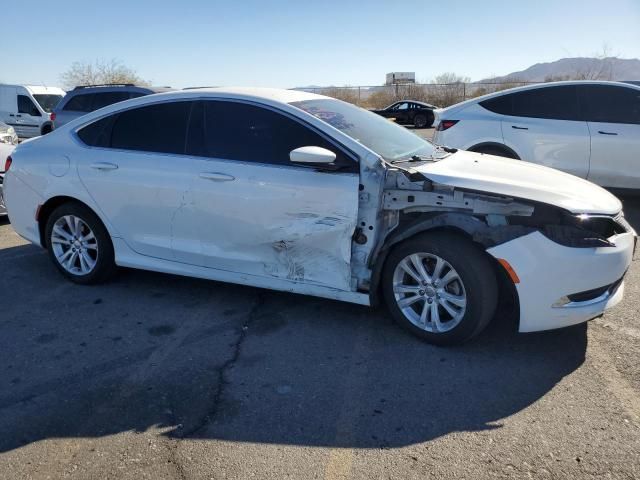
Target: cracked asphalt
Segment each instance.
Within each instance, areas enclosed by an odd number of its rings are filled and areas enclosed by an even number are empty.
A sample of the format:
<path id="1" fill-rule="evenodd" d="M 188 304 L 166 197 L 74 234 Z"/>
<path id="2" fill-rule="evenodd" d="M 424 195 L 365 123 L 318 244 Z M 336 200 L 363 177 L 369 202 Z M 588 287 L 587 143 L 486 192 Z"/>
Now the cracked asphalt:
<path id="1" fill-rule="evenodd" d="M 628 274 L 624 303 L 589 324 L 551 332 L 518 335 L 509 319 L 498 317 L 474 343 L 453 350 L 429 346 L 398 329 L 383 311 L 333 301 L 148 272 L 123 270 L 114 282 L 96 287 L 80 287 L 62 279 L 43 251 L 19 238 L 5 219 L 0 221 L 0 479 L 154 479 L 285 478 L 303 479 L 442 478 L 640 478 L 640 268 L 636 260 Z M 624 200 L 628 219 L 640 228 L 640 198 Z"/>

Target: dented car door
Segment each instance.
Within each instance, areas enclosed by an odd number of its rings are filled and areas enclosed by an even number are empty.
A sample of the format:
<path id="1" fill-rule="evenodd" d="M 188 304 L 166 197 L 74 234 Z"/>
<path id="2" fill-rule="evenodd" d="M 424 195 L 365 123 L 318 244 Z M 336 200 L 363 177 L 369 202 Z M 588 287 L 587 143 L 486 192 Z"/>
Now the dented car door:
<path id="1" fill-rule="evenodd" d="M 355 160 L 344 157 L 338 147 L 316 132 L 290 117 L 262 106 L 230 101 L 203 101 L 192 114 L 187 150 L 191 156 L 194 177 L 187 205 L 177 213 L 172 225 L 174 258 L 179 261 L 233 272 L 272 277 L 322 285 L 344 290 L 351 290 L 351 243 L 357 217 L 359 177 Z M 289 159 L 289 151 L 302 146 L 319 146 L 332 149 L 338 156 L 334 170 L 324 171 L 313 167 L 293 164 Z"/>

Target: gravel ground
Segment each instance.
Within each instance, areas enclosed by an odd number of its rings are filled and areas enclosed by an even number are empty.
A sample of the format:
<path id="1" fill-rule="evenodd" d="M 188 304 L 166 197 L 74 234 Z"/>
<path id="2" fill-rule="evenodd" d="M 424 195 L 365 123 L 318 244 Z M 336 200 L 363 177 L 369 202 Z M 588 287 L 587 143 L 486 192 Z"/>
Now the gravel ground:
<path id="1" fill-rule="evenodd" d="M 384 311 L 325 300 L 154 273 L 124 270 L 113 283 L 95 287 L 80 287 L 63 280 L 42 250 L 23 242 L 6 221 L 0 220 L 0 433 L 0 479 L 94 479 L 287 478 L 357 479 L 389 478 L 640 478 L 640 328 L 639 324 L 640 268 L 636 260 L 628 275 L 624 303 L 588 324 L 552 332 L 518 335 L 510 321 L 498 317 L 473 344 L 451 350 L 426 345 L 394 326 Z M 625 201 L 629 219 L 640 228 L 640 199 Z"/>

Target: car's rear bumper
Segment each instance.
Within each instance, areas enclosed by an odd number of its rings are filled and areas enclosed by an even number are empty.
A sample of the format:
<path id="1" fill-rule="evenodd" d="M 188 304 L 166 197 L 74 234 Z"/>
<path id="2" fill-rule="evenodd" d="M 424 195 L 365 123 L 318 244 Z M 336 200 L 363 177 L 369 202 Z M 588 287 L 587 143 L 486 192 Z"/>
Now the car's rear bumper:
<path id="1" fill-rule="evenodd" d="M 581 323 L 601 315 L 605 310 L 617 304 L 622 298 L 624 290 L 623 278 L 632 261 L 635 244 L 635 232 L 628 232 L 609 238 L 616 246 L 593 248 L 574 248 L 563 246 L 552 241 L 539 232 L 535 232 L 489 249 L 489 253 L 498 259 L 506 260 L 519 278 L 516 288 L 519 297 L 520 313 L 519 331 L 526 332 L 553 329 Z"/>
<path id="2" fill-rule="evenodd" d="M 4 189 L 4 198 L 11 222 L 13 230 L 21 236 L 32 243 L 40 246 L 40 235 L 38 223 L 36 220 L 36 214 L 39 205 L 43 203 L 43 198 L 10 171 L 5 176 L 3 187 Z"/>

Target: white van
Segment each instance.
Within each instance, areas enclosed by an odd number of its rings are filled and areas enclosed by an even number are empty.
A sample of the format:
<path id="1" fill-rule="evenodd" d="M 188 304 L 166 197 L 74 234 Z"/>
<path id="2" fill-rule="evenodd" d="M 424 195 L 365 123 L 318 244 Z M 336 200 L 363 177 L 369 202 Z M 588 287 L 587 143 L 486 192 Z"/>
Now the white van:
<path id="1" fill-rule="evenodd" d="M 55 87 L 17 85 L 8 85 L 0 84 L 0 121 L 12 126 L 20 138 L 29 138 L 48 133 L 52 130 L 52 123 L 50 117 L 51 111 L 65 94 L 64 90 Z"/>

